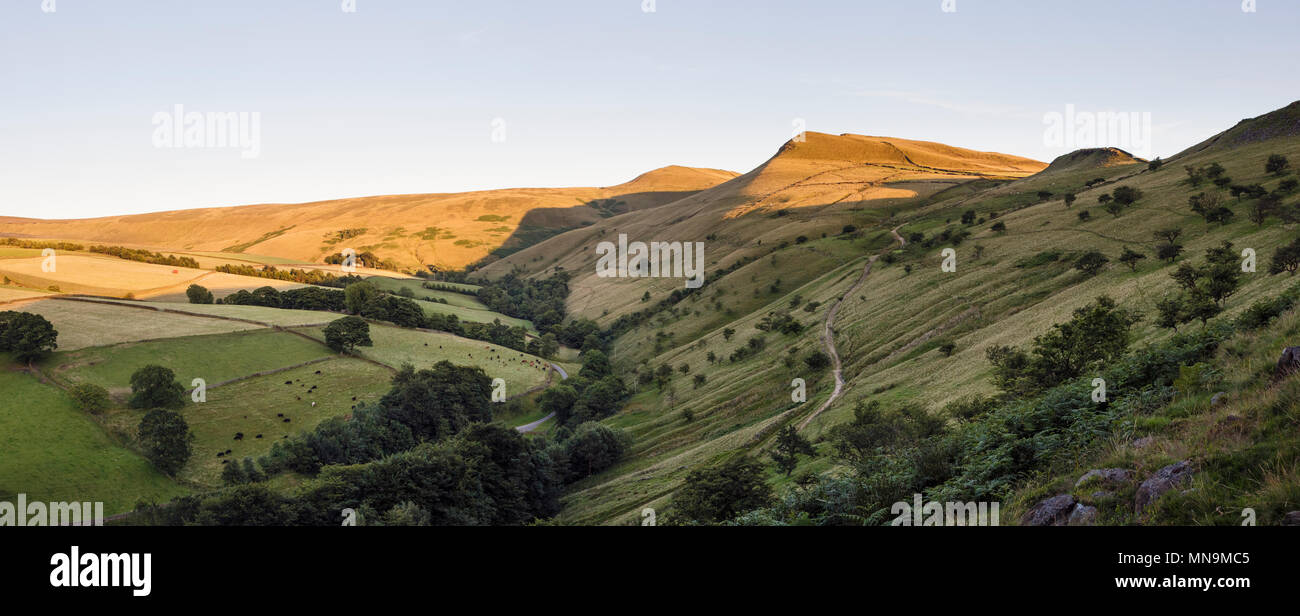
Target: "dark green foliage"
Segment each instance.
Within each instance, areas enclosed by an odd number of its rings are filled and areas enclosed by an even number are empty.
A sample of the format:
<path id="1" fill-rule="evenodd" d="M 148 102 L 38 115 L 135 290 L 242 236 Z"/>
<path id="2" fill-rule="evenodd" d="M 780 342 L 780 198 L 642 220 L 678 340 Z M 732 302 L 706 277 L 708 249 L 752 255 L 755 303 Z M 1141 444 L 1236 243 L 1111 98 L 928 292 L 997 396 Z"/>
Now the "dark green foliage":
<path id="1" fill-rule="evenodd" d="M 772 493 L 765 480 L 763 466 L 759 462 L 743 457 L 736 457 L 719 466 L 694 470 L 689 473 L 683 485 L 673 496 L 672 507 L 674 515 L 686 522 L 710 524 L 728 521 L 743 512 L 766 506 L 772 499 Z"/>
<path id="2" fill-rule="evenodd" d="M 156 365 L 147 365 L 137 370 L 130 378 L 132 393 L 128 403 L 131 408 L 142 409 L 162 408 L 179 409 L 184 405 L 186 389 L 175 378 L 174 372 L 168 368 Z"/>
<path id="3" fill-rule="evenodd" d="M 0 313 L 0 352 L 11 352 L 18 361 L 26 363 L 38 360 L 56 348 L 58 333 L 50 322 L 41 315 L 25 312 L 5 311 Z"/>
<path id="4" fill-rule="evenodd" d="M 372 346 L 373 343 L 369 335 L 369 323 L 359 317 L 351 316 L 345 316 L 330 323 L 323 329 L 326 345 L 336 352 L 351 353 L 357 346 Z"/>
<path id="5" fill-rule="evenodd" d="M 68 392 L 82 411 L 94 414 L 99 414 L 108 409 L 112 403 L 107 390 L 99 385 L 84 383 L 73 386 Z"/>
<path id="6" fill-rule="evenodd" d="M 810 442 L 799 434 L 793 425 L 787 425 L 777 433 L 775 446 L 770 455 L 779 471 L 788 477 L 797 466 L 799 454 L 811 456 L 817 453 Z"/>
<path id="7" fill-rule="evenodd" d="M 161 472 L 168 475 L 174 475 L 182 469 L 191 456 L 192 452 L 191 444 L 194 439 L 184 418 L 178 413 L 162 409 L 154 409 L 145 414 L 139 426 L 138 437 L 147 459 Z"/>
<path id="8" fill-rule="evenodd" d="M 191 284 L 187 289 L 186 293 L 189 303 L 194 304 L 214 304 L 214 297 L 210 290 L 198 284 Z"/>
<path id="9" fill-rule="evenodd" d="M 1071 321 L 1056 324 L 1046 333 L 1036 337 L 1028 351 L 1000 345 L 988 348 L 986 354 L 994 369 L 994 381 L 1004 391 L 1012 394 L 1027 395 L 1053 387 L 1113 361 L 1125 352 L 1131 340 L 1130 327 L 1138 321 L 1138 317 L 1120 308 L 1109 297 L 1101 296 L 1095 302 L 1075 310 Z"/>

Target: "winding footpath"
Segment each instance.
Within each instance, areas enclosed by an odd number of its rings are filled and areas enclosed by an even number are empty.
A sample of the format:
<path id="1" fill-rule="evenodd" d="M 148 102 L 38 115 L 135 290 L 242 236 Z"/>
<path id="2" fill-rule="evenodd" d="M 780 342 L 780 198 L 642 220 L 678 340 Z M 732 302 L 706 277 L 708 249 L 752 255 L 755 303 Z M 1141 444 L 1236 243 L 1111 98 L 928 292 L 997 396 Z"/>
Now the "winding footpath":
<path id="1" fill-rule="evenodd" d="M 856 282 L 844 295 L 840 297 L 828 311 L 824 324 L 823 337 L 824 346 L 832 361 L 835 384 L 833 391 L 826 401 L 798 425 L 798 430 L 802 430 L 806 427 L 821 413 L 838 399 L 842 394 L 845 383 L 842 374 L 842 363 L 834 342 L 834 321 L 841 305 L 861 287 L 870 273 L 874 264 L 880 255 L 875 255 L 870 258 Z M 889 231 L 902 248 L 906 246 L 906 240 L 897 232 L 901 225 Z"/>

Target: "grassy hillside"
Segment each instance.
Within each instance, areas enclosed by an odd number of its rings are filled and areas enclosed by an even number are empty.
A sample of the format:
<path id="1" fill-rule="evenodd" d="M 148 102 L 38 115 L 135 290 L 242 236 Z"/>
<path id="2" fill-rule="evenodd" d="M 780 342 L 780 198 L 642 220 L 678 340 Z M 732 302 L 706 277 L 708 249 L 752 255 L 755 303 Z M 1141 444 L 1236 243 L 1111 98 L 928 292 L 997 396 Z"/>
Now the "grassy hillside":
<path id="1" fill-rule="evenodd" d="M 422 269 L 428 265 L 455 269 L 483 259 L 499 247 L 518 248 L 526 239 L 514 237 L 522 225 L 563 230 L 592 223 L 613 212 L 651 208 L 683 198 L 734 177 L 733 173 L 718 170 L 668 167 L 646 173 L 627 183 L 605 188 L 533 189 L 526 188 L 464 193 L 375 196 L 292 205 L 276 204 L 190 210 L 94 219 L 51 221 L 17 218 L 0 218 L 0 234 L 150 246 L 222 260 L 243 254 L 266 255 L 289 262 L 322 263 L 325 256 L 338 254 L 345 247 L 373 253 L 406 269 Z M 261 256 L 238 257 L 255 262 L 267 261 Z"/>
<path id="2" fill-rule="evenodd" d="M 617 340 L 615 359 L 629 378 L 662 365 L 689 366 L 689 376 L 678 372 L 669 386 L 644 385 L 626 410 L 605 422 L 626 429 L 634 438 L 632 455 L 618 466 L 571 489 L 562 520 L 578 523 L 632 522 L 642 507 L 665 507 L 687 473 L 744 454 L 765 457 L 775 427 L 790 424 L 815 441 L 852 417 L 856 403 L 876 401 L 893 408 L 906 403 L 935 414 L 963 396 L 995 393 L 985 350 L 994 345 L 1022 346 L 1103 293 L 1145 319 L 1135 327 L 1136 344 L 1159 343 L 1173 333 L 1156 325 L 1156 303 L 1178 289 L 1170 275 L 1181 262 L 1204 263 L 1206 250 L 1231 240 L 1235 252 L 1253 248 L 1258 258 L 1257 272 L 1242 275 L 1240 290 L 1229 298 L 1219 319 L 1233 319 L 1254 301 L 1280 294 L 1289 281 L 1267 273 L 1269 254 L 1296 237 L 1294 226 L 1277 213 L 1257 224 L 1248 215 L 1256 200 L 1235 198 L 1209 181 L 1192 187 L 1183 168 L 1222 165 L 1232 184 L 1258 184 L 1273 192 L 1288 178 L 1265 172 L 1264 161 L 1275 152 L 1300 161 L 1300 139 L 1285 136 L 1187 152 L 1157 170 L 1113 152 L 1085 152 L 1021 180 L 976 179 L 904 200 L 867 201 L 856 214 L 857 232 L 845 234 L 833 223 L 826 239 L 802 229 L 836 215 L 836 205 L 805 208 L 817 216 L 805 223 L 795 210 L 779 218 L 785 237 L 801 232 L 811 240 L 758 252 L 756 238 L 745 239 L 757 260 L 711 281 L 704 289 L 662 309 L 653 308 L 679 280 L 616 281 L 636 291 L 575 285 L 572 307 L 607 324 L 617 316 L 648 308 L 652 314 Z M 821 347 L 825 311 L 839 298 L 844 298 L 833 327 L 835 344 L 844 364 L 845 393 L 824 412 L 808 421 L 835 386 L 830 373 L 808 369 L 801 358 Z M 1189 207 L 1188 197 L 1216 190 L 1235 215 L 1226 224 L 1208 223 Z M 578 257 L 597 237 L 593 228 L 584 242 L 560 243 L 564 235 L 533 249 L 555 255 L 576 244 L 560 262 L 565 269 L 591 270 Z M 1156 258 L 1156 230 L 1179 227 L 1184 254 L 1173 264 Z M 796 477 L 840 469 L 827 442 L 821 442 L 816 456 L 802 459 Z M 731 208 L 745 211 L 729 226 L 716 227 L 734 233 L 764 218 L 762 196 Z M 1098 200 L 1122 186 L 1140 189 L 1144 196 L 1112 215 Z M 803 328 L 797 335 L 760 330 L 763 317 L 787 311 Z M 1094 277 L 1073 268 L 1080 255 L 1099 250 L 1110 262 Z M 881 255 L 862 288 L 846 296 L 871 254 Z M 761 336 L 764 351 L 731 361 L 733 352 Z M 905 248 L 890 247 L 886 229 L 897 227 L 903 237 L 919 237 Z M 806 379 L 808 402 L 791 402 L 791 381 Z M 1117 259 L 1126 247 L 1146 255 L 1132 270 Z M 621 232 L 642 223 L 634 215 L 606 221 Z M 956 250 L 956 272 L 941 271 L 943 248 Z M 1286 193 L 1283 208 L 1295 208 L 1295 193 Z M 785 487 L 789 481 L 772 473 L 771 484 Z M 639 301 L 644 289 L 652 292 L 650 302 Z M 952 343 L 951 357 L 938 349 Z M 1076 195 L 1067 208 L 1063 195 Z"/>

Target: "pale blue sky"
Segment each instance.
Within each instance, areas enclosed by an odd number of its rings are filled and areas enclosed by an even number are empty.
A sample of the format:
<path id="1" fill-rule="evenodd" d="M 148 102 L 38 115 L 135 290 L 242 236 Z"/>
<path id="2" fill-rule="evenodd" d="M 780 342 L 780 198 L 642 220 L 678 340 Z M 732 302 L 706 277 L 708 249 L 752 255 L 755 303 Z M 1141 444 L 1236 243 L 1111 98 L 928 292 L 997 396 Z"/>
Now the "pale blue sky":
<path id="1" fill-rule="evenodd" d="M 0 0 L 0 216 L 79 217 L 250 203 L 307 201 L 352 196 L 531 186 L 599 186 L 620 183 L 654 167 L 678 164 L 748 171 L 776 152 L 801 117 L 809 130 L 922 139 L 1049 160 L 1066 150 L 1044 145 L 1042 115 L 1074 104 L 1079 110 L 1151 112 L 1153 153 L 1167 156 L 1241 120 L 1286 105 L 1300 94 L 1294 70 L 1300 2 L 1259 0 L 1256 14 L 1244 13 L 1241 0 L 956 0 L 956 13 L 944 13 L 941 0 L 657 0 L 655 13 L 642 12 L 642 0 L 356 0 L 357 12 L 344 13 L 341 0 L 58 0 L 55 13 L 41 12 L 42 0 Z M 180 103 L 189 111 L 261 113 L 261 156 L 246 161 L 236 149 L 155 149 L 152 116 Z M 493 118 L 506 120 L 505 143 L 491 141 Z"/>

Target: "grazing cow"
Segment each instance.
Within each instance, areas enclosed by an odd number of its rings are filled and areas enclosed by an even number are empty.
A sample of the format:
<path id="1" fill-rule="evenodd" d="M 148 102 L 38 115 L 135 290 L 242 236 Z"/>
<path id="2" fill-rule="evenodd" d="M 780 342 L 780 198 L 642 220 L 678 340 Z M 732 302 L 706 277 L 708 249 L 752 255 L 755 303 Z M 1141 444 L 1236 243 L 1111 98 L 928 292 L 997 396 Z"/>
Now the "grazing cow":
<path id="1" fill-rule="evenodd" d="M 244 436 L 242 432 L 238 432 L 234 437 L 234 440 L 242 440 Z"/>
<path id="2" fill-rule="evenodd" d="M 292 383 L 292 381 L 287 381 L 286 380 L 285 385 L 291 385 Z"/>
<path id="3" fill-rule="evenodd" d="M 277 413 L 277 417 L 281 418 L 285 416 L 284 415 L 283 413 Z"/>
<path id="4" fill-rule="evenodd" d="M 257 439 L 262 439 L 263 437 L 263 435 L 262 434 L 258 434 L 254 437 Z"/>
<path id="5" fill-rule="evenodd" d="M 283 421 L 285 423 L 290 423 L 290 419 L 288 418 L 284 418 Z"/>
<path id="6" fill-rule="evenodd" d="M 229 449 L 225 451 L 226 456 L 227 455 L 231 455 L 232 451 L 232 450 Z"/>
<path id="7" fill-rule="evenodd" d="M 314 374 L 320 375 L 322 372 L 320 370 L 318 370 L 314 372 L 316 373 Z"/>
<path id="8" fill-rule="evenodd" d="M 217 459 L 218 458 L 223 458 L 225 454 L 223 453 L 225 452 L 220 452 L 216 454 Z"/>

